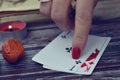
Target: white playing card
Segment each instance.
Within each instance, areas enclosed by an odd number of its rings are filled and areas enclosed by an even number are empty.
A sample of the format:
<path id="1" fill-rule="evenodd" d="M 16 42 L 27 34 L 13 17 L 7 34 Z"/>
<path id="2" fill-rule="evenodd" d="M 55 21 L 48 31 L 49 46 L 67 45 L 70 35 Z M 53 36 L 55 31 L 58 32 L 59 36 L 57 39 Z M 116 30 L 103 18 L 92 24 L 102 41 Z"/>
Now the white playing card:
<path id="1" fill-rule="evenodd" d="M 75 72 L 70 70 L 65 70 L 58 67 L 52 66 L 43 65 L 44 68 L 46 68 L 50 69 L 64 72 L 68 72 L 78 74 L 90 75 L 93 71 L 95 67 L 103 53 L 110 40 L 110 38 L 106 38 L 106 40 L 104 44 L 96 58 L 91 60 L 85 63 L 89 66 L 84 66 L 86 67 L 82 68 L 81 67 L 84 62 L 80 62 L 82 63 L 75 66 L 74 65 L 71 69 L 75 70 Z M 94 64 L 89 64 L 90 62 L 94 62 Z M 83 56 L 85 57 L 87 56 Z M 87 70 L 88 68 L 88 72 Z M 86 59 L 87 59 L 88 58 L 86 58 Z"/>
<path id="2" fill-rule="evenodd" d="M 61 71 L 73 73 L 80 74 L 88 74 L 88 75 L 92 73 L 96 65 L 103 53 L 103 52 L 105 49 L 110 40 L 110 38 L 94 36 L 89 35 L 91 36 L 88 37 L 88 41 L 86 46 L 80 58 L 81 59 L 76 60 L 72 59 L 71 55 L 72 39 L 73 35 L 73 31 L 71 32 L 64 32 L 61 34 L 49 44 L 42 50 L 36 55 L 32 58 L 32 60 L 41 64 L 46 65 L 42 67 L 44 67 L 50 69 Z M 96 58 L 90 58 L 90 59 L 87 57 L 91 56 Z M 97 52 L 95 51 L 100 52 L 96 55 L 95 52 L 96 53 Z M 92 54 L 93 53 L 95 54 L 95 55 L 93 55 Z"/>

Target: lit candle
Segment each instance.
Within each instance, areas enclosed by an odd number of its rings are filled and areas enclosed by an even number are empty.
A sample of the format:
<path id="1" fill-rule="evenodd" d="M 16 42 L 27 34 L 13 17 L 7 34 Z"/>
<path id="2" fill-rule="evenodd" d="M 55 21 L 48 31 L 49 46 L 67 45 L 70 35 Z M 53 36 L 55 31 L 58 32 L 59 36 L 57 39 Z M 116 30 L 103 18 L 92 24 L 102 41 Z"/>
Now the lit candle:
<path id="1" fill-rule="evenodd" d="M 0 24 L 0 31 L 15 31 L 24 29 L 26 27 L 26 23 L 21 21 L 11 21 L 9 22 L 8 22 Z"/>
<path id="2" fill-rule="evenodd" d="M 26 27 L 26 23 L 22 21 L 9 21 L 11 22 L 1 23 L 0 26 L 0 42 L 2 40 L 3 41 L 10 38 L 17 39 L 24 39 L 26 37 L 27 33 Z"/>
<path id="3" fill-rule="evenodd" d="M 11 24 L 10 26 L 9 24 L 8 29 L 11 31 L 13 31 Z"/>
<path id="4" fill-rule="evenodd" d="M 13 28 L 10 24 L 6 30 L 3 31 L 13 31 Z"/>
<path id="5" fill-rule="evenodd" d="M 9 25 L 7 29 L 4 31 L 16 31 L 21 29 L 17 28 L 16 28 L 11 25 Z"/>

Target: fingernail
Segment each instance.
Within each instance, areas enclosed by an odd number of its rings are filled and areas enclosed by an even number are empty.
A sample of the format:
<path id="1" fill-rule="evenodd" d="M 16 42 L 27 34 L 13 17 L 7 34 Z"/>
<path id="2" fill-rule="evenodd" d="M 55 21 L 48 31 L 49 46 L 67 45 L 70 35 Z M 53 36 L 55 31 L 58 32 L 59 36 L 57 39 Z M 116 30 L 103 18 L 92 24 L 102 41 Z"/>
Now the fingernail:
<path id="1" fill-rule="evenodd" d="M 79 59 L 81 53 L 81 49 L 78 47 L 74 47 L 72 50 L 72 58 L 75 59 Z"/>

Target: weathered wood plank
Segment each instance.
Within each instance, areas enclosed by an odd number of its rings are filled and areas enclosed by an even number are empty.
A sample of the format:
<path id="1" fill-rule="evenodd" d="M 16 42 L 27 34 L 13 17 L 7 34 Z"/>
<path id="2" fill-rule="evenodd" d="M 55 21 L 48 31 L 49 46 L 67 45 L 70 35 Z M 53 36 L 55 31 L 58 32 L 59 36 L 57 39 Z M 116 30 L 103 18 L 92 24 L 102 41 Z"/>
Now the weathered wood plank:
<path id="1" fill-rule="evenodd" d="M 1 51 L 0 52 L 0 80 L 4 80 L 2 79 L 9 80 L 49 80 L 47 79 L 52 80 L 67 80 L 71 79 L 74 80 L 109 80 L 107 79 L 114 80 L 119 80 L 120 78 L 120 53 L 120 32 L 120 24 L 119 22 L 115 22 L 113 23 L 109 23 L 99 24 L 93 25 L 93 26 L 90 33 L 91 34 L 103 36 L 111 36 L 112 38 L 112 39 L 104 53 L 94 71 L 92 75 L 88 76 L 78 75 L 71 74 L 57 71 L 49 70 L 42 68 L 42 65 L 36 63 L 31 60 L 32 57 L 36 54 L 51 41 L 60 33 L 61 33 L 61 29 L 60 31 L 53 23 L 49 25 L 46 25 L 38 23 L 32 25 L 32 24 L 27 26 L 28 28 L 28 33 L 29 31 L 28 37 L 24 40 L 23 41 L 25 49 L 25 54 L 23 58 L 16 64 L 10 64 L 5 61 L 2 56 Z"/>
<path id="2" fill-rule="evenodd" d="M 120 18 L 120 8 L 119 10 L 120 6 L 119 3 L 120 5 L 120 0 L 101 0 L 99 1 L 98 2 L 98 3 L 96 7 L 94 12 L 94 16 L 98 17 L 100 19 L 104 19 L 102 20 L 107 19 L 109 20 L 110 19 Z"/>

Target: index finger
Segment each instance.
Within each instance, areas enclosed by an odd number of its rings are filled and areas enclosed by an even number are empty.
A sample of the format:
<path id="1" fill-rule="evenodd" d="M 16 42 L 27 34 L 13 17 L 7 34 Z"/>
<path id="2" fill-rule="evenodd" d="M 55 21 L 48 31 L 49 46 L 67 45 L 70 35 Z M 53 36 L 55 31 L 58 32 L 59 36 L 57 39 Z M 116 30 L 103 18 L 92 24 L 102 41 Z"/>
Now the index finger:
<path id="1" fill-rule="evenodd" d="M 80 55 L 84 49 L 84 48 L 86 44 L 89 32 L 91 26 L 93 13 L 95 2 L 97 0 L 77 0 L 76 6 L 76 10 L 75 23 L 75 30 L 73 42 L 73 47 L 72 56 L 75 60 L 76 59 L 80 57 Z"/>

